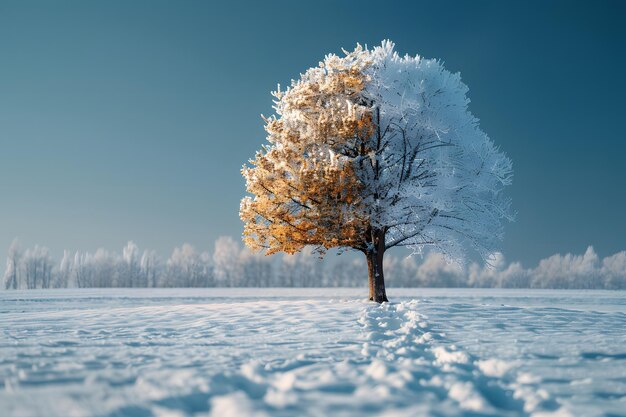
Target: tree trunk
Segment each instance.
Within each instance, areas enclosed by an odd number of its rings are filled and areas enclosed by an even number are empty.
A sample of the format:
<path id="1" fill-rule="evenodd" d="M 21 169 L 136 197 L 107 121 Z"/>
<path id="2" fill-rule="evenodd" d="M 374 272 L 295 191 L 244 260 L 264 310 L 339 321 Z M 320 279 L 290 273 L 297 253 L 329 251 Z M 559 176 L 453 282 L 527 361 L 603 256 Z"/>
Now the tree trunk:
<path id="1" fill-rule="evenodd" d="M 384 231 L 376 231 L 372 233 L 374 242 L 371 249 L 367 250 L 365 253 L 367 261 L 369 278 L 369 300 L 380 303 L 388 301 L 386 294 L 385 287 L 383 269 L 383 260 L 385 249 Z"/>

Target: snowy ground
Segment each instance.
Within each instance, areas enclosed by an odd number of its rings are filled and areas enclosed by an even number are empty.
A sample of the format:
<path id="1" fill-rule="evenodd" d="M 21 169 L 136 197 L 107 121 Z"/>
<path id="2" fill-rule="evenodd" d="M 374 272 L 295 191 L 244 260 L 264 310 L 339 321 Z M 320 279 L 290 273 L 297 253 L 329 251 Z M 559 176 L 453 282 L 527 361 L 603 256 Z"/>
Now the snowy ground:
<path id="1" fill-rule="evenodd" d="M 626 292 L 463 290 L 389 290 L 393 303 L 380 306 L 361 301 L 365 290 L 326 289 L 286 290 L 229 289 L 183 290 L 65 290 L 0 292 L 0 416 L 221 416 L 491 416 L 626 416 Z"/>

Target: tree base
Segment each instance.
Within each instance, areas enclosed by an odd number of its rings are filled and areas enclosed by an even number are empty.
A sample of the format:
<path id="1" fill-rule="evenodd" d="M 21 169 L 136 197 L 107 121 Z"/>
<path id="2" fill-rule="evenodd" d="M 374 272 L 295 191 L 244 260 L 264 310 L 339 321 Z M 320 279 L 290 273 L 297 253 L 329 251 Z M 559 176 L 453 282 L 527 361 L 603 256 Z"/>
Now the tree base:
<path id="1" fill-rule="evenodd" d="M 377 228 L 370 228 L 368 234 L 371 234 L 372 239 L 367 250 L 362 251 L 366 257 L 368 268 L 368 272 L 369 296 L 370 300 L 378 303 L 389 302 L 386 295 L 383 268 L 383 259 L 385 251 L 385 230 Z"/>
<path id="2" fill-rule="evenodd" d="M 383 297 L 376 299 L 373 298 L 375 297 L 371 297 L 370 296 L 369 301 L 373 301 L 378 303 L 381 304 L 384 302 L 389 302 L 389 301 L 385 294 Z"/>

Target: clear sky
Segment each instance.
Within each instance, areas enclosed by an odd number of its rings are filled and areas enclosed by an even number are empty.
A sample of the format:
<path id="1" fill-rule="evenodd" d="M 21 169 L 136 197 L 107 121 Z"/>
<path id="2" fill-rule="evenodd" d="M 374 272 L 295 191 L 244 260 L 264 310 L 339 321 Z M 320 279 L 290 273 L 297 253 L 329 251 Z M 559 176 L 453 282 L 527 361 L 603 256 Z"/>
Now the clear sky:
<path id="1" fill-rule="evenodd" d="M 442 59 L 449 71 L 459 71 L 470 89 L 471 111 L 481 119 L 481 126 L 514 161 L 515 179 L 510 190 L 518 220 L 507 227 L 503 249 L 508 259 L 532 263 L 556 252 L 582 252 L 591 243 L 602 256 L 626 249 L 626 131 L 623 126 L 626 119 L 626 1 L 474 1 L 470 2 L 422 1 L 197 2 L 193 1 L 0 1 L 0 250 L 17 236 L 25 247 L 38 243 L 49 246 L 57 257 L 63 248 L 74 250 L 119 249 L 130 239 L 165 256 L 183 241 L 208 250 L 219 235 L 239 236 L 242 229 L 238 216 L 239 199 L 244 195 L 244 183 L 238 170 L 265 140 L 260 113 L 272 114 L 270 92 L 279 82 L 284 85 L 329 53 L 353 48 L 357 42 L 373 45 L 388 37 L 396 43 L 398 52 Z"/>

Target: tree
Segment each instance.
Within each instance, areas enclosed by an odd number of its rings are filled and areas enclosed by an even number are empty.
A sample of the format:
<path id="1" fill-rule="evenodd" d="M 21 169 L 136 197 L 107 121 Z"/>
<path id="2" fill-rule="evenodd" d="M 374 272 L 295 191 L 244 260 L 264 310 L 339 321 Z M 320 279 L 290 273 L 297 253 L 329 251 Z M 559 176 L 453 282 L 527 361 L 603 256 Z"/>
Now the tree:
<path id="1" fill-rule="evenodd" d="M 239 261 L 241 249 L 235 240 L 229 236 L 221 236 L 216 240 L 215 245 L 214 252 L 212 257 L 215 277 L 217 286 L 237 286 L 236 283 L 241 277 L 243 272 Z"/>
<path id="2" fill-rule="evenodd" d="M 133 241 L 129 241 L 122 251 L 123 266 L 120 272 L 120 282 L 119 286 L 124 287 L 136 287 L 139 283 L 137 282 L 139 278 L 140 270 L 139 251 L 137 246 Z"/>
<path id="3" fill-rule="evenodd" d="M 69 284 L 72 270 L 73 262 L 73 258 L 69 250 L 64 250 L 62 258 L 59 265 L 54 286 L 57 288 L 67 288 Z"/>
<path id="4" fill-rule="evenodd" d="M 89 254 L 81 253 L 77 251 L 74 256 L 73 267 L 72 266 L 73 277 L 73 281 L 77 288 L 88 288 L 93 286 L 92 272 L 90 266 L 89 267 L 90 258 Z"/>
<path id="5" fill-rule="evenodd" d="M 371 50 L 360 46 L 343 57 L 328 55 L 318 67 L 309 69 L 285 91 L 274 91 L 276 115 L 265 119 L 268 142 L 242 170 L 249 196 L 242 198 L 239 214 L 244 224 L 244 242 L 251 248 L 271 254 L 277 252 L 294 253 L 311 244 L 321 253 L 330 248 L 355 249 L 365 254 L 368 263 L 370 299 L 379 302 L 387 301 L 384 283 L 383 256 L 389 248 L 404 246 L 417 253 L 430 245 L 453 259 L 462 259 L 466 247 L 471 247 L 484 257 L 495 251 L 497 242 L 502 236 L 502 221 L 510 218 L 510 202 L 501 192 L 512 180 L 512 163 L 479 128 L 478 121 L 468 110 L 467 86 L 461 82 L 460 75 L 449 73 L 438 60 L 398 55 L 390 41 L 385 42 Z"/>
<path id="6" fill-rule="evenodd" d="M 237 261 L 240 265 L 239 271 L 240 269 L 241 276 L 236 281 L 233 286 L 250 287 L 268 287 L 273 285 L 273 272 L 272 263 L 265 257 L 258 253 L 254 253 L 245 247 L 240 253 Z"/>
<path id="7" fill-rule="evenodd" d="M 26 283 L 28 289 L 43 288 L 50 288 L 52 273 L 53 262 L 51 257 L 47 248 L 36 245 L 33 249 L 27 249 L 24 254 L 22 261 L 24 266 L 24 270 Z"/>
<path id="8" fill-rule="evenodd" d="M 317 285 L 322 284 L 323 276 L 320 263 L 316 262 L 317 258 L 311 247 L 306 247 L 298 253 L 282 256 L 280 267 L 278 273 L 280 277 L 281 286 L 294 287 L 310 287 L 314 286 L 317 278 Z"/>
<path id="9" fill-rule="evenodd" d="M 20 285 L 21 276 L 20 265 L 22 254 L 19 242 L 15 239 L 9 248 L 4 277 L 5 285 L 5 289 L 18 289 Z"/>
<path id="10" fill-rule="evenodd" d="M 141 272 L 142 280 L 146 287 L 151 287 L 155 288 L 160 285 L 159 278 L 160 262 L 159 258 L 154 250 L 144 250 L 143 254 L 141 258 Z"/>
<path id="11" fill-rule="evenodd" d="M 128 286 L 125 277 L 128 271 L 128 264 L 125 259 L 121 263 L 119 256 L 102 248 L 98 248 L 94 254 L 87 254 L 87 262 L 86 266 L 89 270 L 90 282 L 90 287 L 104 288 L 118 286 Z"/>
<path id="12" fill-rule="evenodd" d="M 168 285 L 174 287 L 206 287 L 212 285 L 212 272 L 209 266 L 209 254 L 205 252 L 200 254 L 189 244 L 185 243 L 181 248 L 175 248 L 170 258 L 167 262 L 168 274 Z"/>

